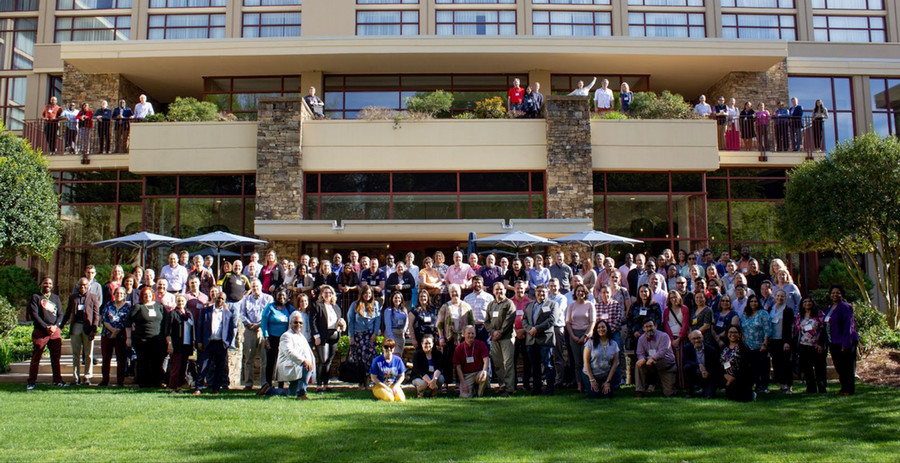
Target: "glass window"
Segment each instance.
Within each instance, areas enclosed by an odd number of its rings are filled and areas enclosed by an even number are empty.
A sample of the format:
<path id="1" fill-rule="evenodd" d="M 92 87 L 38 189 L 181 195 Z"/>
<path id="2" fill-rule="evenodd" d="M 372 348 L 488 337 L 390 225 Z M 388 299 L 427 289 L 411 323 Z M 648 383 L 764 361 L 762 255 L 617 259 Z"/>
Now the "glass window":
<path id="1" fill-rule="evenodd" d="M 419 34 L 419 10 L 406 10 L 404 11 L 357 11 L 356 16 L 356 35 L 361 36 L 415 35 Z"/>
<path id="2" fill-rule="evenodd" d="M 420 0 L 357 0 L 357 4 L 418 4 Z"/>
<path id="3" fill-rule="evenodd" d="M 0 11 L 4 12 L 15 11 L 37 11 L 39 6 L 39 0 L 0 0 Z"/>
<path id="4" fill-rule="evenodd" d="M 531 217 L 531 208 L 529 202 L 529 195 L 523 194 L 507 195 L 498 194 L 494 195 L 460 195 L 460 219 L 492 219 L 501 218 L 505 219 L 522 218 L 527 218 Z"/>
<path id="5" fill-rule="evenodd" d="M 281 96 L 286 97 L 295 96 L 299 98 L 300 94 L 300 76 L 272 76 L 270 77 L 205 77 L 202 98 L 206 101 L 214 102 L 221 110 L 233 113 L 238 119 L 256 119 L 258 100 L 260 96 Z"/>
<path id="6" fill-rule="evenodd" d="M 812 7 L 815 9 L 839 9 L 862 10 L 883 10 L 884 6 L 882 0 L 812 0 Z"/>
<path id="7" fill-rule="evenodd" d="M 708 201 L 707 206 L 707 230 L 708 236 L 711 242 L 727 242 L 730 240 L 728 220 L 728 201 Z"/>
<path id="8" fill-rule="evenodd" d="M 24 126 L 25 114 L 25 108 L 27 89 L 27 81 L 26 77 L 2 77 L 0 80 L 0 105 L 0 117 L 8 130 L 22 130 Z"/>
<path id="9" fill-rule="evenodd" d="M 883 136 L 893 135 L 896 136 L 900 133 L 900 120 L 898 120 L 897 113 L 900 109 L 900 79 L 878 78 L 869 78 L 870 82 L 870 93 L 871 103 L 873 110 L 873 127 L 876 132 Z"/>
<path id="10" fill-rule="evenodd" d="M 109 239 L 116 237 L 116 206 L 104 205 L 62 205 L 59 210 L 63 225 L 62 236 L 62 246 L 82 246 L 89 245 L 94 242 Z"/>
<path id="11" fill-rule="evenodd" d="M 388 195 L 324 195 L 320 197 L 321 220 L 385 220 L 389 218 L 390 203 Z"/>
<path id="12" fill-rule="evenodd" d="M 516 10 L 493 11 L 487 10 L 438 10 L 436 14 L 436 35 L 487 35 L 491 36 L 502 35 L 516 35 Z"/>
<path id="13" fill-rule="evenodd" d="M 56 97 L 59 102 L 62 98 L 62 77 L 50 75 L 48 78 L 48 89 L 47 102 L 52 97 Z"/>
<path id="14" fill-rule="evenodd" d="M 0 69 L 25 70 L 33 69 L 34 49 L 37 33 L 37 18 L 1 18 L 0 23 Z"/>
<path id="15" fill-rule="evenodd" d="M 453 172 L 445 173 L 395 173 L 392 177 L 392 187 L 394 192 L 420 192 L 424 193 L 433 192 L 457 192 L 457 174 Z"/>
<path id="16" fill-rule="evenodd" d="M 628 0 L 628 5 L 645 6 L 693 6 L 700 7 L 704 6 L 704 0 Z"/>
<path id="17" fill-rule="evenodd" d="M 200 195 L 205 196 L 213 195 L 218 196 L 228 196 L 233 195 L 240 196 L 242 193 L 242 188 L 243 176 L 179 176 L 179 195 L 196 196 Z"/>
<path id="18" fill-rule="evenodd" d="M 835 143 L 854 137 L 854 120 L 850 77 L 806 77 L 790 76 L 788 80 L 790 96 L 798 98 L 800 104 L 804 109 L 804 114 L 811 115 L 816 100 L 821 99 L 828 110 L 830 116 L 823 123 L 825 147 L 826 151 L 834 147 Z"/>
<path id="19" fill-rule="evenodd" d="M 148 39 L 168 39 L 172 40 L 183 39 L 196 39 L 225 38 L 225 14 L 182 14 L 180 15 L 149 15 Z"/>
<path id="20" fill-rule="evenodd" d="M 666 173 L 607 173 L 607 191 L 612 192 L 669 192 L 669 175 Z"/>
<path id="21" fill-rule="evenodd" d="M 131 29 L 131 16 L 117 16 L 89 17 L 80 16 L 76 17 L 56 17 L 56 23 L 55 42 L 89 41 L 129 40 Z"/>
<path id="22" fill-rule="evenodd" d="M 814 41 L 845 42 L 871 42 L 875 43 L 886 42 L 885 23 L 885 17 L 813 15 Z"/>
<path id="23" fill-rule="evenodd" d="M 180 198 L 179 203 L 179 237 L 189 237 L 221 230 L 226 232 L 238 234 L 242 233 L 243 225 L 243 199 L 239 198 Z"/>
<path id="24" fill-rule="evenodd" d="M 794 0 L 721 0 L 721 7 L 756 8 L 771 8 L 794 9 Z"/>
<path id="25" fill-rule="evenodd" d="M 508 191 L 529 191 L 529 177 L 528 173 L 520 172 L 464 172 L 460 174 L 460 192 L 485 192 Z"/>
<path id="26" fill-rule="evenodd" d="M 517 0 L 435 0 L 435 4 L 514 4 Z"/>
<path id="27" fill-rule="evenodd" d="M 79 10 L 102 9 L 126 9 L 132 7 L 132 0 L 58 0 L 57 6 L 57 10 Z"/>
<path id="28" fill-rule="evenodd" d="M 688 38 L 702 38 L 706 36 L 704 13 L 673 13 L 639 12 L 637 13 L 629 13 L 629 36 Z"/>
<path id="29" fill-rule="evenodd" d="M 271 37 L 297 37 L 301 36 L 301 24 L 302 14 L 299 12 L 274 12 L 270 13 L 243 13 L 243 23 L 242 36 L 246 38 Z"/>
<path id="30" fill-rule="evenodd" d="M 150 8 L 183 8 L 206 7 L 223 7 L 227 5 L 227 0 L 150 0 Z"/>
<path id="31" fill-rule="evenodd" d="M 394 195 L 392 204 L 393 212 L 392 218 L 396 220 L 411 219 L 422 220 L 453 219 L 457 219 L 457 195 Z"/>
<path id="32" fill-rule="evenodd" d="M 622 195 L 609 195 L 606 197 L 607 203 L 607 232 L 638 239 L 647 238 L 670 238 L 668 195 L 638 195 L 634 196 Z"/>
<path id="33" fill-rule="evenodd" d="M 302 5 L 302 0 L 244 0 L 244 6 L 283 6 Z"/>
<path id="34" fill-rule="evenodd" d="M 540 36 L 611 36 L 611 12 L 569 11 L 533 11 L 533 35 Z"/>
<path id="35" fill-rule="evenodd" d="M 739 14 L 722 14 L 723 32 L 723 38 L 763 40 L 796 40 L 795 16 L 791 15 L 761 15 Z"/>
<path id="36" fill-rule="evenodd" d="M 346 174 L 321 174 L 321 193 L 368 193 L 389 192 L 390 188 L 390 174 L 386 173 L 350 173 Z"/>
<path id="37" fill-rule="evenodd" d="M 145 176 L 146 192 L 147 196 L 174 196 L 176 193 L 177 177 L 173 176 Z"/>
<path id="38" fill-rule="evenodd" d="M 116 196 L 117 186 L 115 182 L 97 183 L 89 182 L 91 183 L 63 183 L 61 186 L 61 192 L 60 203 L 116 203 Z"/>
<path id="39" fill-rule="evenodd" d="M 754 201 L 750 202 L 740 201 L 732 201 L 730 205 L 731 211 L 731 232 L 733 241 L 778 241 L 779 237 L 776 231 L 776 210 L 778 203 L 774 202 L 764 202 Z"/>
<path id="40" fill-rule="evenodd" d="M 674 172 L 671 174 L 672 192 L 703 192 L 703 174 L 695 173 Z"/>
<path id="41" fill-rule="evenodd" d="M 554 4 L 577 5 L 610 5 L 610 0 L 532 0 L 532 4 Z"/>

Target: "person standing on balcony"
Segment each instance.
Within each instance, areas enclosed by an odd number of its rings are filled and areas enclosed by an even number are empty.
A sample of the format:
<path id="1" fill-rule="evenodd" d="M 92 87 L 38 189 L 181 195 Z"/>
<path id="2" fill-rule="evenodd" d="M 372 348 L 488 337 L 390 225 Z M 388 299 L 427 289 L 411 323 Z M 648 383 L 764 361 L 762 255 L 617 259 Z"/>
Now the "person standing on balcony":
<path id="1" fill-rule="evenodd" d="M 596 83 L 597 79 L 595 76 L 589 86 L 585 87 L 584 82 L 580 80 L 577 84 L 576 89 L 569 93 L 568 96 L 588 96 L 592 88 Z"/>
<path id="2" fill-rule="evenodd" d="M 90 154 L 90 146 L 91 132 L 93 128 L 93 119 L 94 113 L 90 109 L 89 103 L 83 102 L 77 117 L 79 134 L 78 141 L 78 151 L 83 154 Z"/>
<path id="3" fill-rule="evenodd" d="M 128 147 L 130 127 L 130 121 L 133 117 L 134 114 L 131 108 L 127 107 L 125 99 L 121 99 L 118 106 L 112 112 L 112 118 L 115 122 L 116 145 L 115 150 L 116 153 L 124 153 L 128 152 Z"/>
<path id="4" fill-rule="evenodd" d="M 515 111 L 522 112 L 522 101 L 525 91 L 521 86 L 520 81 L 517 77 L 513 82 L 513 87 L 508 90 L 507 107 L 508 111 Z"/>
<path id="5" fill-rule="evenodd" d="M 803 109 L 796 97 L 792 97 L 791 100 L 790 116 L 791 120 L 790 122 L 791 132 L 791 145 L 793 151 L 799 151 L 801 147 L 801 136 L 803 125 Z"/>
<path id="6" fill-rule="evenodd" d="M 537 108 L 537 112 L 540 117 L 541 115 L 541 111 L 543 106 L 544 100 L 544 95 L 540 93 L 540 82 L 534 82 L 533 87 L 533 91 L 535 96 L 535 100 Z"/>
<path id="7" fill-rule="evenodd" d="M 767 151 L 771 149 L 771 146 L 769 142 L 769 127 L 770 113 L 766 110 L 766 106 L 764 102 L 760 102 L 758 105 L 758 109 L 755 115 L 759 149 L 762 151 Z"/>
<path id="8" fill-rule="evenodd" d="M 535 94 L 530 86 L 525 88 L 525 93 L 523 97 L 523 101 L 522 106 L 525 113 L 525 118 L 536 118 L 537 113 L 539 109 L 536 99 Z"/>
<path id="9" fill-rule="evenodd" d="M 718 147 L 719 150 L 724 150 L 726 142 L 725 137 L 727 117 L 727 108 L 724 97 L 721 96 L 717 98 L 717 103 L 713 109 L 717 123 Z"/>
<path id="10" fill-rule="evenodd" d="M 752 102 L 747 101 L 740 113 L 740 131 L 742 142 L 743 150 L 748 151 L 752 149 L 752 142 L 756 135 L 755 126 L 755 112 L 753 109 Z"/>
<path id="11" fill-rule="evenodd" d="M 726 107 L 727 116 L 726 133 L 726 150 L 737 151 L 740 146 L 740 136 L 738 132 L 737 122 L 740 114 L 740 112 L 736 106 L 736 102 L 735 98 L 730 98 L 727 106 Z M 708 252 L 704 251 L 704 267 L 708 265 L 711 258 L 711 252 L 709 252 L 709 261 L 707 258 L 706 253 Z"/>
<path id="12" fill-rule="evenodd" d="M 821 99 L 815 101 L 815 105 L 813 111 L 813 123 L 812 121 L 813 131 L 814 149 L 817 151 L 824 151 L 825 147 L 824 138 L 824 123 L 825 119 L 828 119 L 828 111 Z"/>
<path id="13" fill-rule="evenodd" d="M 315 119 L 325 119 L 324 110 L 324 103 L 316 94 L 316 88 L 311 86 L 308 91 L 308 95 L 304 97 L 304 100 L 309 107 L 313 114 Z"/>
<path id="14" fill-rule="evenodd" d="M 58 133 L 59 126 L 58 121 L 61 116 L 62 108 L 58 105 L 56 97 L 51 97 L 48 104 L 45 107 L 42 114 L 42 118 L 44 122 L 43 129 L 48 151 L 50 153 L 54 153 L 56 150 L 56 140 Z"/>
<path id="15" fill-rule="evenodd" d="M 693 114 L 703 117 L 708 117 L 712 113 L 712 109 L 706 101 L 706 95 L 700 95 L 698 104 L 693 108 Z"/>
<path id="16" fill-rule="evenodd" d="M 789 143 L 789 122 L 791 111 L 784 107 L 783 102 L 779 101 L 776 104 L 776 109 L 774 113 L 775 125 L 776 149 L 778 151 L 787 151 Z"/>
<path id="17" fill-rule="evenodd" d="M 101 103 L 100 107 L 94 114 L 94 118 L 97 119 L 97 123 L 99 142 L 99 153 L 110 153 L 111 147 L 110 141 L 111 135 L 111 130 L 110 121 L 112 117 L 112 111 L 108 106 L 108 102 L 104 99 Z"/>
<path id="18" fill-rule="evenodd" d="M 66 120 L 65 143 L 65 151 L 75 155 L 76 149 L 76 145 L 78 125 L 78 116 L 79 112 L 76 108 L 75 102 L 70 102 L 68 108 L 62 111 L 61 116 Z"/>
<path id="19" fill-rule="evenodd" d="M 142 120 L 147 117 L 155 114 L 152 104 L 148 102 L 146 95 L 142 94 L 139 97 L 139 103 L 136 104 L 134 110 L 134 119 L 138 120 Z"/>
<path id="20" fill-rule="evenodd" d="M 619 97 L 620 103 L 620 111 L 626 114 L 630 112 L 630 105 L 633 100 L 633 93 L 630 89 L 629 85 L 626 81 L 621 84 Z"/>
<path id="21" fill-rule="evenodd" d="M 609 83 L 608 79 L 603 79 L 601 82 L 601 87 L 596 90 L 594 94 L 594 99 L 595 109 L 598 115 L 608 112 L 614 109 L 614 105 L 615 99 L 612 91 L 608 87 Z"/>

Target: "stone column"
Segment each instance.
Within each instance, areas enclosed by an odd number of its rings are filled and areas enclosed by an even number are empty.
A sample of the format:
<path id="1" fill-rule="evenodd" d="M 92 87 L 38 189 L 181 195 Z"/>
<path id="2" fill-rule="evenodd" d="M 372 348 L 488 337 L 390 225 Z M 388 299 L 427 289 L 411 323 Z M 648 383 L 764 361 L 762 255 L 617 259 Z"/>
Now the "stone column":
<path id="1" fill-rule="evenodd" d="M 552 96 L 548 95 L 545 100 L 546 110 L 547 168 L 546 177 L 547 199 L 547 219 L 593 219 L 593 190 L 591 132 L 590 120 L 591 114 L 587 97 Z"/>
<path id="2" fill-rule="evenodd" d="M 301 98 L 266 97 L 259 99 L 258 110 L 256 199 L 256 212 L 255 216 L 257 220 L 302 220 L 303 202 L 303 180 L 301 144 L 301 121 L 309 117 L 308 113 L 302 110 Z M 269 248 L 275 249 L 279 256 L 297 260 L 299 247 L 297 242 L 290 241 L 269 243 Z"/>
<path id="3" fill-rule="evenodd" d="M 138 101 L 138 96 L 144 92 L 141 88 L 119 74 L 112 73 L 92 74 L 85 74 L 67 62 L 64 69 L 61 107 L 74 100 L 79 110 L 81 103 L 88 102 L 94 110 L 100 107 L 101 100 L 107 100 L 110 108 L 116 107 L 118 99 L 125 99 L 129 107 L 133 107 Z M 155 109 L 159 109 L 158 102 L 152 98 L 152 95 L 147 95 L 150 102 L 154 104 Z"/>
<path id="4" fill-rule="evenodd" d="M 737 108 L 743 108 L 743 104 L 747 101 L 752 101 L 755 110 L 759 102 L 765 102 L 768 108 L 773 108 L 776 102 L 780 100 L 784 102 L 787 107 L 789 103 L 788 86 L 788 76 L 786 68 L 786 59 L 764 72 L 752 72 L 738 71 L 730 72 L 705 92 L 709 104 L 714 105 L 717 97 L 722 96 L 727 100 L 733 97 L 737 100 Z M 699 94 L 692 99 L 697 100 Z M 771 113 L 775 109 L 770 109 Z"/>

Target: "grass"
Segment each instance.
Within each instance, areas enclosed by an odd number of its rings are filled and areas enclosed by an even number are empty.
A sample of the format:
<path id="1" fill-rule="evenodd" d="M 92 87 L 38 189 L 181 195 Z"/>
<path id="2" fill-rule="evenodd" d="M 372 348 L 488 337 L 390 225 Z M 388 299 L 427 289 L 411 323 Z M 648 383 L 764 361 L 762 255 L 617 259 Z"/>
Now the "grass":
<path id="1" fill-rule="evenodd" d="M 304 403 L 288 398 L 258 398 L 250 393 L 233 391 L 217 396 L 172 396 L 160 390 L 77 388 L 59 389 L 44 385 L 27 394 L 22 385 L 0 385 L 0 461 L 389 461 L 394 462 L 451 461 L 895 461 L 900 453 L 900 395 L 896 389 L 859 385 L 856 396 L 847 398 L 797 395 L 788 398 L 775 391 L 754 404 L 738 404 L 719 399 L 713 401 L 653 398 L 635 400 L 629 390 L 613 400 L 590 400 L 565 391 L 554 397 L 517 396 L 507 399 L 411 399 L 402 405 L 374 402 L 366 392 L 352 390 L 336 392 Z"/>

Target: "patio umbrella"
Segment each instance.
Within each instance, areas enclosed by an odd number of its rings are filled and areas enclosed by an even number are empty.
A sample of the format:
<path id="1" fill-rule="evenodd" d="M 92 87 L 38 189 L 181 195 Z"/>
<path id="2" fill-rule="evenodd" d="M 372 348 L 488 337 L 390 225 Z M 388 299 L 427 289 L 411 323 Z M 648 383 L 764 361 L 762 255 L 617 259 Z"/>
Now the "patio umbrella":
<path id="1" fill-rule="evenodd" d="M 123 248 L 140 249 L 141 253 L 141 266 L 144 266 L 146 250 L 151 248 L 174 245 L 177 240 L 177 238 L 151 233 L 145 231 L 134 234 L 93 243 L 93 245 L 108 248 Z"/>
<path id="2" fill-rule="evenodd" d="M 515 231 L 507 233 L 481 238 L 474 240 L 477 244 L 484 244 L 509 247 L 515 248 L 517 257 L 521 248 L 532 246 L 544 246 L 557 244 L 557 241 L 520 231 Z"/>
<path id="3" fill-rule="evenodd" d="M 190 254 L 191 257 L 198 255 L 205 256 L 218 253 L 224 257 L 237 257 L 241 254 L 232 251 L 222 250 L 217 250 L 211 247 L 208 247 L 191 253 Z"/>
<path id="4" fill-rule="evenodd" d="M 220 258 L 222 254 L 222 249 L 224 248 L 242 245 L 257 245 L 266 244 L 266 241 L 220 231 L 210 233 L 180 240 L 175 243 L 180 246 L 185 245 L 191 245 L 206 246 L 215 250 L 217 257 L 217 269 L 220 269 Z"/>
<path id="5" fill-rule="evenodd" d="M 629 244 L 633 245 L 637 243 L 643 243 L 643 241 L 629 238 L 594 230 L 583 232 L 556 238 L 556 241 L 562 243 L 572 243 L 579 244 L 590 247 L 593 255 L 596 246 L 611 244 Z"/>
<path id="6" fill-rule="evenodd" d="M 478 254 L 483 255 L 493 254 L 500 255 L 505 255 L 512 256 L 516 254 L 509 252 L 494 248 L 489 250 L 483 251 L 478 252 Z"/>

